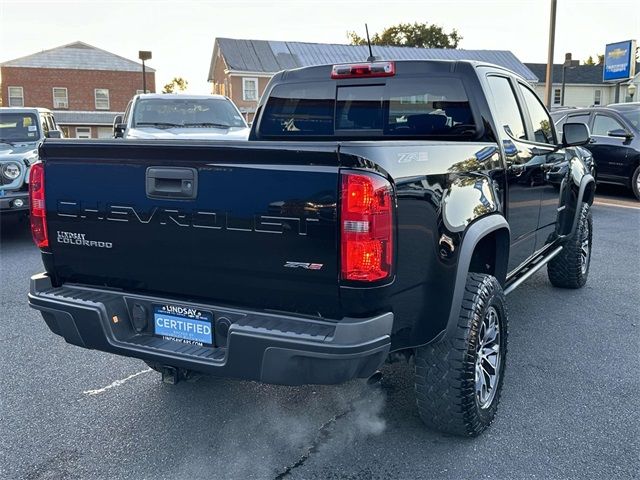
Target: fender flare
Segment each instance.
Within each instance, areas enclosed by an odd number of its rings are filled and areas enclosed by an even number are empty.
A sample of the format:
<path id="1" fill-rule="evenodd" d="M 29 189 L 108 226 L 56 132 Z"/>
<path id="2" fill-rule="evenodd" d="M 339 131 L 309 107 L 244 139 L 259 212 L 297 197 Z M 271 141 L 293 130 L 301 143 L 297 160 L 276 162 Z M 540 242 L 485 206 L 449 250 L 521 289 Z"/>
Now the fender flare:
<path id="1" fill-rule="evenodd" d="M 473 254 L 476 247 L 481 240 L 491 233 L 500 229 L 505 229 L 510 233 L 510 229 L 507 221 L 503 215 L 499 214 L 492 214 L 481 218 L 470 225 L 465 232 L 460 247 L 456 273 L 456 278 L 447 325 L 445 333 L 445 338 L 451 338 L 455 333 L 459 314 L 459 310 L 462 303 L 467 278 Z"/>
<path id="2" fill-rule="evenodd" d="M 595 180 L 591 174 L 585 174 L 582 178 L 580 184 L 578 193 L 576 201 L 576 209 L 570 232 L 561 238 L 567 238 L 573 236 L 577 228 L 578 223 L 580 216 L 581 208 L 586 190 L 592 183 L 595 189 Z M 593 204 L 593 194 L 589 200 L 589 205 Z"/>

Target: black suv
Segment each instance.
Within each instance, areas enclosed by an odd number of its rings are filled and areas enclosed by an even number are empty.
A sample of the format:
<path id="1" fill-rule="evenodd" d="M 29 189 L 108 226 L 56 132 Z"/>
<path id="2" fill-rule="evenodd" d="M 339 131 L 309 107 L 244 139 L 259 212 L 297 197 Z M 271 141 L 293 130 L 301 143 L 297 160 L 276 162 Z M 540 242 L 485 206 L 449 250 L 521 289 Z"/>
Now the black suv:
<path id="1" fill-rule="evenodd" d="M 621 104 L 614 104 L 604 107 L 595 107 L 579 109 L 568 109 L 556 111 L 551 114 L 557 129 L 561 130 L 562 126 L 568 122 L 572 123 L 576 122 L 588 124 L 591 132 L 591 140 L 585 147 L 592 151 L 597 175 L 596 180 L 600 183 L 612 183 L 630 187 L 638 200 L 640 200 L 640 102 Z"/>

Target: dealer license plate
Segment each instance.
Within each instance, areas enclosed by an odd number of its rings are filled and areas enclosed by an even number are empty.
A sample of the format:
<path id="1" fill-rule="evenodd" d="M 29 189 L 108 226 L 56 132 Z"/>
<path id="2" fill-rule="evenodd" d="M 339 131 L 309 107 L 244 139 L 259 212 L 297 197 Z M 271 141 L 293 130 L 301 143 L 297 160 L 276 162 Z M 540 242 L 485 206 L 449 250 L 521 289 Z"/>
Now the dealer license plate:
<path id="1" fill-rule="evenodd" d="M 211 312 L 204 311 L 191 307 L 181 305 L 167 304 L 154 305 L 154 333 L 166 339 L 182 343 L 203 346 L 211 346 L 213 343 L 213 316 Z"/>

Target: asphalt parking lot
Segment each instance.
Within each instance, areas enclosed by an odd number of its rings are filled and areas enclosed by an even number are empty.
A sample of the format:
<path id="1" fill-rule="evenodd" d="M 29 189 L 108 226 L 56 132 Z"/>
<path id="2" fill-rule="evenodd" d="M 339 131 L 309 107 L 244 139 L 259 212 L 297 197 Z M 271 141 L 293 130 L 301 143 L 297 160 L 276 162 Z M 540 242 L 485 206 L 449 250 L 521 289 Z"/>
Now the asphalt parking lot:
<path id="1" fill-rule="evenodd" d="M 586 287 L 572 292 L 551 287 L 543 270 L 508 297 L 511 325 L 508 363 L 502 400 L 495 424 L 478 439 L 459 439 L 426 431 L 417 417 L 410 366 L 402 363 L 385 366 L 383 382 L 374 388 L 358 380 L 341 386 L 285 387 L 211 378 L 168 386 L 141 362 L 74 347 L 49 332 L 39 314 L 27 307 L 28 276 L 43 270 L 38 253 L 32 244 L 26 224 L 4 224 L 1 232 L 0 397 L 0 479 L 386 479 L 390 478 L 593 479 L 638 478 L 640 470 L 640 377 L 638 373 L 640 341 L 640 204 L 618 189 L 600 189 L 593 211 L 595 235 L 590 277 Z"/>

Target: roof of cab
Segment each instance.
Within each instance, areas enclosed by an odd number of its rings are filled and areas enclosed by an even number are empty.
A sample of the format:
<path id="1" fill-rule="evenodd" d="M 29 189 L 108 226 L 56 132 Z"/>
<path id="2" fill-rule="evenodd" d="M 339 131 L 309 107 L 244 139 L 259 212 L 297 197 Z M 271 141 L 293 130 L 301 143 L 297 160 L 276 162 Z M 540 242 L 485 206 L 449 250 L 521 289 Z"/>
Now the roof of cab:
<path id="1" fill-rule="evenodd" d="M 503 66 L 483 61 L 471 60 L 442 60 L 438 59 L 434 60 L 382 60 L 376 59 L 375 62 L 382 62 L 393 61 L 396 65 L 396 74 L 404 75 L 411 74 L 458 72 L 461 66 L 469 66 L 473 68 L 484 67 L 498 70 L 515 76 L 526 82 L 527 78 Z M 326 64 L 297 68 L 278 72 L 273 78 L 277 80 L 289 80 L 293 79 L 300 80 L 324 79 L 335 64 Z M 364 64 L 368 62 L 350 62 L 354 64 Z M 429 70 L 423 70 L 426 66 Z"/>
<path id="2" fill-rule="evenodd" d="M 135 98 L 142 99 L 162 99 L 164 100 L 169 99 L 194 100 L 219 99 L 227 99 L 226 96 L 214 94 L 210 95 L 195 95 L 179 93 L 167 93 L 169 94 L 161 93 L 150 93 L 148 94 L 139 94 L 135 96 Z"/>
<path id="3" fill-rule="evenodd" d="M 52 111 L 46 108 L 38 107 L 0 107 L 0 111 L 9 111 L 21 113 L 33 113 L 37 112 L 42 113 L 53 113 Z"/>

